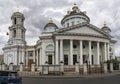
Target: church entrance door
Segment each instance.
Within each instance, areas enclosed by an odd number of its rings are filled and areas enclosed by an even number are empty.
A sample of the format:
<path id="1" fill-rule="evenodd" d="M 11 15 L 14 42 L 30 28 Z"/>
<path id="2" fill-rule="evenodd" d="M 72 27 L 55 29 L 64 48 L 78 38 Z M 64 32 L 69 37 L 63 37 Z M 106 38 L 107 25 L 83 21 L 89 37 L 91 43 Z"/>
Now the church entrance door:
<path id="1" fill-rule="evenodd" d="M 31 60 L 30 58 L 28 61 L 28 69 L 31 70 L 31 65 L 33 62 L 32 58 Z"/>

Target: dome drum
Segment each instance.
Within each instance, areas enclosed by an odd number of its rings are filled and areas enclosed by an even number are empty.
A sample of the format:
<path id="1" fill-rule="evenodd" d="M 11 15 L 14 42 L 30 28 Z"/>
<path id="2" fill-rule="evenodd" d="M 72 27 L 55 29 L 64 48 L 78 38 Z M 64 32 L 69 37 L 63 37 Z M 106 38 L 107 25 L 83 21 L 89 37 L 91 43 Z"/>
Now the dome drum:
<path id="1" fill-rule="evenodd" d="M 89 17 L 86 15 L 86 12 L 82 12 L 82 11 L 80 11 L 80 10 L 76 4 L 74 4 L 73 8 L 72 8 L 72 11 L 69 10 L 67 13 L 67 15 L 65 15 L 65 17 L 61 20 L 61 23 L 64 27 L 68 27 L 73 25 L 76 25 L 80 23 L 86 22 L 85 23 L 89 23 L 90 21 Z M 71 23 L 72 25 L 70 25 Z M 76 19 L 78 19 L 76 20 Z M 72 22 L 72 23 L 71 22 Z"/>
<path id="2" fill-rule="evenodd" d="M 64 18 L 61 22 L 61 24 L 65 27 L 67 27 L 67 23 L 69 23 L 69 26 L 77 25 L 77 24 L 85 22 L 89 23 L 91 21 L 89 19 L 83 16 L 79 15 L 72 15 L 74 16 L 70 16 L 66 18 Z M 73 21 L 74 23 L 75 24 L 72 23 Z"/>

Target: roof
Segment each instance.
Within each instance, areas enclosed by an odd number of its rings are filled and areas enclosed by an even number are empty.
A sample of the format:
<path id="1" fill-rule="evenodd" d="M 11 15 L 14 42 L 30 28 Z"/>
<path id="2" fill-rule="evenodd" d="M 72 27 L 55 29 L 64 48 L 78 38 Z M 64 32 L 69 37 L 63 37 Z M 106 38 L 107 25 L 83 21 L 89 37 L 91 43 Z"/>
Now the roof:
<path id="1" fill-rule="evenodd" d="M 79 15 L 86 17 L 88 20 L 89 22 L 90 20 L 88 16 L 87 16 L 85 12 L 80 11 L 80 10 L 76 4 L 74 4 L 73 8 L 72 6 L 72 11 L 69 11 L 67 15 L 65 15 L 63 19 L 62 18 L 61 23 L 63 23 L 63 20 L 68 17 L 70 16 Z"/>
<path id="2" fill-rule="evenodd" d="M 63 19 L 61 20 L 61 24 L 62 23 L 64 19 L 70 16 L 79 15 L 81 15 L 87 17 L 90 22 L 90 18 L 83 12 L 79 12 L 79 13 L 75 11 L 71 11 L 69 15 L 65 15 Z"/>
<path id="3" fill-rule="evenodd" d="M 109 30 L 111 33 L 111 29 L 107 26 L 105 26 L 100 29 L 105 30 Z"/>
<path id="4" fill-rule="evenodd" d="M 49 22 L 49 23 L 45 25 L 44 29 L 46 29 L 48 27 L 53 27 L 58 28 L 56 24 L 51 22 Z"/>
<path id="5" fill-rule="evenodd" d="M 14 12 L 11 17 L 11 19 L 17 16 L 18 17 L 23 17 L 23 19 L 25 19 L 24 16 L 25 15 L 19 12 Z"/>

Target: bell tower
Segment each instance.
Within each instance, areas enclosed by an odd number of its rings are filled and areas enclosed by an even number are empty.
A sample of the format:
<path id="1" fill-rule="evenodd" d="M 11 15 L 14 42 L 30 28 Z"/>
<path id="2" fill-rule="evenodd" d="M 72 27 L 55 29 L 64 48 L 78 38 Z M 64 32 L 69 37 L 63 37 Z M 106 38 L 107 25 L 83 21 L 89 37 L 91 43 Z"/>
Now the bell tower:
<path id="1" fill-rule="evenodd" d="M 4 63 L 8 65 L 11 63 L 13 63 L 15 65 L 19 65 L 21 63 L 25 63 L 25 48 L 26 44 L 25 35 L 26 29 L 24 27 L 24 22 L 25 18 L 23 14 L 18 11 L 17 11 L 13 13 L 11 17 L 12 23 L 10 27 L 8 28 L 9 30 L 9 38 L 7 43 L 3 49 L 4 53 Z"/>
<path id="2" fill-rule="evenodd" d="M 24 22 L 25 18 L 23 14 L 18 11 L 14 13 L 13 13 L 12 17 L 11 15 L 12 24 L 9 28 L 9 34 L 10 32 L 8 43 L 9 44 L 15 45 L 13 44 L 17 45 L 16 44 L 22 45 L 26 45 L 25 36 L 26 29 L 24 27 Z"/>

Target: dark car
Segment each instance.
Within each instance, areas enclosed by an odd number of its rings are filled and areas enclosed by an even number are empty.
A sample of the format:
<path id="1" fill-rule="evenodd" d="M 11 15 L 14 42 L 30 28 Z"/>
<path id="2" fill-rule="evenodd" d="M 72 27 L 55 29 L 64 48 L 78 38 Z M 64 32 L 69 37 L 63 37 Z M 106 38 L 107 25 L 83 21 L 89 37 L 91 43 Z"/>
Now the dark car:
<path id="1" fill-rule="evenodd" d="M 22 84 L 22 78 L 20 77 L 19 76 L 17 72 L 18 71 L 0 71 L 0 84 Z"/>

